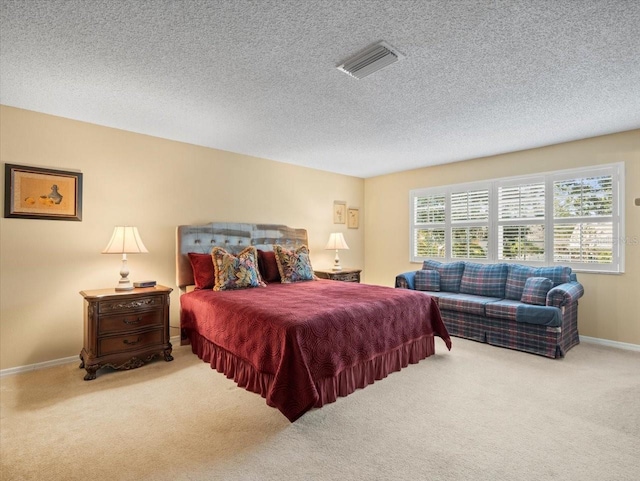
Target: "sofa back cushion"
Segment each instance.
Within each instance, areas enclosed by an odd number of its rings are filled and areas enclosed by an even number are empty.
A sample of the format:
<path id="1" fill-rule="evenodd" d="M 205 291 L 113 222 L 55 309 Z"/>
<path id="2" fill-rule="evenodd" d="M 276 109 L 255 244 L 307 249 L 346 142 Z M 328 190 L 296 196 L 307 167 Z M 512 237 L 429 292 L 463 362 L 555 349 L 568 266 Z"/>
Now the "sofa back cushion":
<path id="1" fill-rule="evenodd" d="M 439 272 L 440 276 L 440 291 L 459 293 L 460 291 L 460 286 L 465 264 L 462 262 L 443 263 L 431 260 L 425 260 L 423 263 L 423 270 L 435 270 Z"/>
<path id="2" fill-rule="evenodd" d="M 440 273 L 436 270 L 420 270 L 416 271 L 415 280 L 415 290 L 426 291 L 440 291 Z"/>
<path id="3" fill-rule="evenodd" d="M 504 298 L 505 294 L 505 287 L 508 271 L 508 264 L 481 264 L 466 262 L 463 275 L 461 279 L 460 292 L 466 294 L 470 294 L 491 297 Z"/>
<path id="4" fill-rule="evenodd" d="M 553 282 L 553 287 L 570 281 L 571 277 L 571 267 L 558 266 L 537 268 L 516 264 L 509 264 L 505 293 L 505 298 L 516 300 L 520 300 L 523 292 L 526 281 L 529 277 L 544 277 L 549 279 Z"/>
<path id="5" fill-rule="evenodd" d="M 526 281 L 521 298 L 521 302 L 528 304 L 545 306 L 546 304 L 546 297 L 553 284 L 552 280 L 544 277 L 529 277 Z"/>

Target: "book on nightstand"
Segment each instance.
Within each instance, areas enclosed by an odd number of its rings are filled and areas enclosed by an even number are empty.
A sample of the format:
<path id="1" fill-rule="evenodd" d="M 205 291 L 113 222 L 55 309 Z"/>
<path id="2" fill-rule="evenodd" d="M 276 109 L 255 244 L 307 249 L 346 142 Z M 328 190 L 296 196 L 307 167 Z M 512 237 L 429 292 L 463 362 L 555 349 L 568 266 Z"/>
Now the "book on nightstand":
<path id="1" fill-rule="evenodd" d="M 146 281 L 135 281 L 133 284 L 135 288 L 153 287 L 156 286 L 156 281 L 148 280 L 144 280 Z"/>

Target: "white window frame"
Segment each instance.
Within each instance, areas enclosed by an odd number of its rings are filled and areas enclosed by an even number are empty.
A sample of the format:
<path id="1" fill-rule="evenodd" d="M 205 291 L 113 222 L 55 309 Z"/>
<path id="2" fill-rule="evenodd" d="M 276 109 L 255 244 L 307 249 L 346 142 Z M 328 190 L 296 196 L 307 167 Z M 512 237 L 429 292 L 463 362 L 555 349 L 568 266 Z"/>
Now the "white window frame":
<path id="1" fill-rule="evenodd" d="M 625 255 L 625 212 L 624 207 L 625 165 L 623 161 L 604 165 L 533 174 L 525 176 L 509 177 L 476 182 L 410 190 L 409 194 L 410 216 L 410 262 L 421 263 L 427 259 L 449 262 L 464 260 L 481 263 L 505 262 L 537 266 L 544 265 L 566 265 L 579 272 L 592 272 L 614 274 L 624 273 Z M 572 223 L 584 222 L 593 223 L 601 221 L 612 222 L 612 262 L 604 264 L 554 261 L 554 227 L 556 223 L 567 223 L 565 218 L 554 219 L 554 182 L 574 178 L 596 177 L 612 175 L 612 197 L 613 207 L 611 216 L 599 217 L 570 218 Z M 510 221 L 499 221 L 498 204 L 499 187 L 540 182 L 542 179 L 545 184 L 545 216 L 543 222 L 545 233 L 544 261 L 535 261 L 498 259 L 498 233 L 499 225 L 507 225 Z M 460 225 L 451 221 L 451 193 L 456 192 L 481 190 L 487 188 L 489 192 L 488 251 L 488 259 L 464 259 L 452 257 L 452 228 Z M 417 229 L 432 227 L 426 224 L 415 223 L 415 198 L 445 193 L 445 221 L 443 225 L 445 231 L 446 253 L 445 258 L 420 257 L 416 255 L 416 238 L 415 233 Z M 477 224 L 470 220 L 469 225 Z M 540 223 L 539 220 L 532 223 Z"/>

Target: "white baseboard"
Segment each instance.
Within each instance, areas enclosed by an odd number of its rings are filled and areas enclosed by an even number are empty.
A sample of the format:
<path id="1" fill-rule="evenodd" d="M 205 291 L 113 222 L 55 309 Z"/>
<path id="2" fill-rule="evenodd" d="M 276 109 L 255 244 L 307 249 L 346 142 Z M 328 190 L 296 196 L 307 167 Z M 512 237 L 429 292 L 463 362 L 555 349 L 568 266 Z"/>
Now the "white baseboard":
<path id="1" fill-rule="evenodd" d="M 73 357 L 68 357 L 44 362 L 0 370 L 0 377 L 32 371 L 70 363 L 75 362 L 80 363 L 80 359 L 79 356 L 71 356 Z"/>
<path id="2" fill-rule="evenodd" d="M 0 377 L 2 377 L 51 367 L 75 362 L 79 363 L 80 361 L 78 355 L 39 363 L 0 370 Z M 626 350 L 636 351 L 640 352 L 640 345 L 609 340 L 585 336 L 579 336 L 581 342 L 597 344 Z M 180 335 L 169 338 L 173 346 L 180 346 Z"/>
<path id="3" fill-rule="evenodd" d="M 79 364 L 80 360 L 79 356 L 72 356 L 64 358 L 27 365 L 0 370 L 0 378 L 11 375 L 37 370 L 43 369 L 55 366 L 67 364 L 75 362 Z M 173 346 L 180 346 L 180 336 L 174 336 L 169 339 Z"/>
<path id="4" fill-rule="evenodd" d="M 585 336 L 579 336 L 581 342 L 591 343 L 611 347 L 627 350 L 638 351 L 640 352 L 640 345 L 615 341 L 604 339 Z"/>

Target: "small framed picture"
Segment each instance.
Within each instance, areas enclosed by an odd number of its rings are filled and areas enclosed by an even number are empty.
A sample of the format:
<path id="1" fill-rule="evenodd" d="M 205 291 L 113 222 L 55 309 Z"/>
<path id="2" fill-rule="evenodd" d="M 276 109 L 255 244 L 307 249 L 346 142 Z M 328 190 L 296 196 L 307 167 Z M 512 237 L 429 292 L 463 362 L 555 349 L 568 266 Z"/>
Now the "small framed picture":
<path id="1" fill-rule="evenodd" d="M 346 208 L 346 202 L 342 201 L 334 201 L 333 212 L 333 220 L 334 224 L 345 224 L 347 215 Z"/>
<path id="2" fill-rule="evenodd" d="M 353 208 L 349 208 L 348 211 L 347 216 L 348 222 L 347 220 L 348 228 L 353 229 L 358 229 L 359 227 L 359 209 Z"/>
<path id="3" fill-rule="evenodd" d="M 5 164 L 5 218 L 17 218 L 80 221 L 82 221 L 82 173 L 9 164 Z"/>

